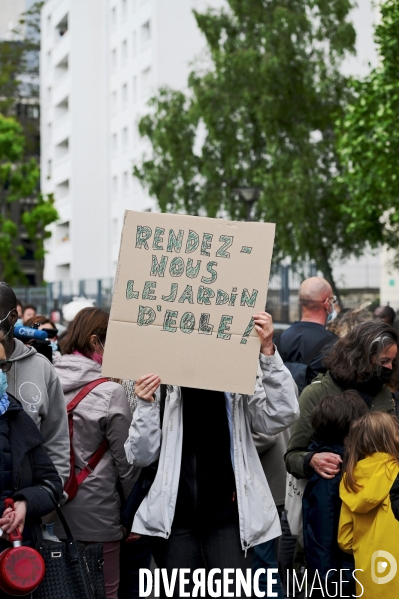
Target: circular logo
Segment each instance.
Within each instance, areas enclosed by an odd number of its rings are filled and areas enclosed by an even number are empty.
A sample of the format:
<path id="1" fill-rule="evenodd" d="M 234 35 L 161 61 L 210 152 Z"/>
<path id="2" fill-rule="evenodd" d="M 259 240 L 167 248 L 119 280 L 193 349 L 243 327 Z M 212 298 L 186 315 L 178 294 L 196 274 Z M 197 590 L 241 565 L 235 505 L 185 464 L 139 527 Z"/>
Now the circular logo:
<path id="1" fill-rule="evenodd" d="M 377 584 L 385 584 L 391 581 L 395 576 L 397 572 L 397 564 L 396 560 L 392 554 L 386 551 L 378 550 L 373 553 L 371 560 L 371 576 L 373 581 Z"/>
<path id="2" fill-rule="evenodd" d="M 41 392 L 37 385 L 31 382 L 24 382 L 19 389 L 19 394 L 21 399 L 24 403 L 28 405 L 28 411 L 33 412 L 37 412 L 36 405 L 40 403 L 41 399 Z"/>

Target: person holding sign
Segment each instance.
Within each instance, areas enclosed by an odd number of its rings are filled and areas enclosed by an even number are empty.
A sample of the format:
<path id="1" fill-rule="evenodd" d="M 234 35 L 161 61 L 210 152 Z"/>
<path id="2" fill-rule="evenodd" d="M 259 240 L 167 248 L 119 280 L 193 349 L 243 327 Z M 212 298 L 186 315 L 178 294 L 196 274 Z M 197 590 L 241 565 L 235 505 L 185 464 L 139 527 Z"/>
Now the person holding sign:
<path id="1" fill-rule="evenodd" d="M 157 568 L 165 568 L 170 581 L 173 568 L 187 568 L 192 572 L 197 569 L 232 568 L 231 580 L 235 581 L 235 571 L 242 570 L 244 576 L 252 564 L 252 548 L 256 545 L 277 537 L 281 534 L 278 514 L 251 435 L 252 431 L 272 435 L 276 434 L 293 424 L 299 418 L 299 409 L 294 382 L 272 342 L 274 329 L 271 316 L 264 311 L 253 316 L 260 342 L 259 373 L 256 383 L 255 394 L 251 396 L 183 387 L 168 386 L 164 405 L 160 405 L 160 377 L 155 374 L 147 374 L 136 381 L 137 406 L 125 445 L 128 462 L 140 467 L 146 467 L 158 460 L 158 470 L 151 488 L 135 515 L 132 531 L 149 537 Z M 190 579 L 184 590 L 192 590 L 194 582 Z M 179 585 L 175 585 L 174 596 L 178 596 Z M 235 583 L 231 582 L 230 590 L 235 588 Z"/>

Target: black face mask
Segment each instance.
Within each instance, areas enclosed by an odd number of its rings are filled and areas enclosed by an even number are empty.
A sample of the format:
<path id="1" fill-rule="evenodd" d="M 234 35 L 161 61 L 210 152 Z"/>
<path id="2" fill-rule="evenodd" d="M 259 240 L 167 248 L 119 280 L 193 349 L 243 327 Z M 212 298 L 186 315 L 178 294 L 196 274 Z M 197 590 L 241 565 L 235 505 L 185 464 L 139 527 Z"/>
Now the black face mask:
<path id="1" fill-rule="evenodd" d="M 374 398 L 381 390 L 384 384 L 386 384 L 390 379 L 392 375 L 392 370 L 386 367 L 375 367 L 372 374 L 370 378 L 364 381 L 359 381 L 351 383 L 350 388 L 357 390 L 361 393 L 365 393 Z"/>

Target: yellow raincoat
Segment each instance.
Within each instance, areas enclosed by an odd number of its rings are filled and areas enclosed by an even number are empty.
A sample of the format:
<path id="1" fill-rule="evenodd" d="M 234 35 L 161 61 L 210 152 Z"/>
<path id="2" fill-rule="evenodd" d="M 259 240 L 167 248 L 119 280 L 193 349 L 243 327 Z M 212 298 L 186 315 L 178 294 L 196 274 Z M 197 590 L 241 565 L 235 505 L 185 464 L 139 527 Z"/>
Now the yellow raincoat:
<path id="1" fill-rule="evenodd" d="M 391 508 L 389 492 L 399 472 L 399 467 L 394 459 L 387 453 L 375 453 L 358 462 L 355 469 L 355 480 L 362 488 L 357 492 L 347 491 L 342 480 L 340 486 L 340 493 L 342 504 L 338 534 L 338 544 L 343 551 L 354 554 L 356 568 L 362 570 L 355 573 L 356 578 L 359 582 L 356 586 L 356 594 L 367 599 L 399 599 L 399 593 L 399 523 L 395 518 Z"/>

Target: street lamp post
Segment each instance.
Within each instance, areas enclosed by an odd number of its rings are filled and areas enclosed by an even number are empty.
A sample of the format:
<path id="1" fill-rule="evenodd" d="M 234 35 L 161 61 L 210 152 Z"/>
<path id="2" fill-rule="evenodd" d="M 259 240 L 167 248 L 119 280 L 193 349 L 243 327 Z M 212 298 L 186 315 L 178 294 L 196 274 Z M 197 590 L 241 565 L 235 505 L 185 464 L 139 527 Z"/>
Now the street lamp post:
<path id="1" fill-rule="evenodd" d="M 241 199 L 245 202 L 246 206 L 247 213 L 246 218 L 247 221 L 252 221 L 252 210 L 254 205 L 259 198 L 260 193 L 260 189 L 255 187 L 240 187 L 235 190 L 239 195 Z"/>

